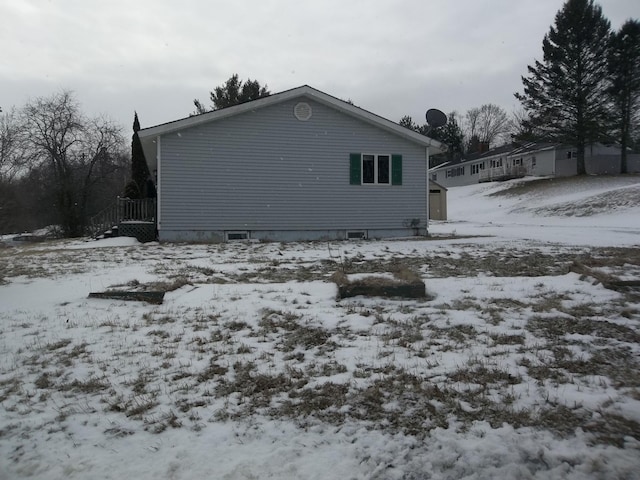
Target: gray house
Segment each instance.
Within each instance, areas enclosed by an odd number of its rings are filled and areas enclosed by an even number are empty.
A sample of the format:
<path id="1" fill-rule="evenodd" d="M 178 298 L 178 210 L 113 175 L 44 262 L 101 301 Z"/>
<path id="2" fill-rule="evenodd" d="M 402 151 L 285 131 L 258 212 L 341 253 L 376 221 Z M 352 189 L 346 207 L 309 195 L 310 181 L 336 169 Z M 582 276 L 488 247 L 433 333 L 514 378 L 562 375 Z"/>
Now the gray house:
<path id="1" fill-rule="evenodd" d="M 527 176 L 550 176 L 561 177 L 577 175 L 577 152 L 575 147 L 553 143 L 534 142 L 523 145 L 505 145 L 480 153 L 472 155 L 456 164 L 446 163 L 430 169 L 430 181 L 449 187 L 463 186 L 482 182 L 497 181 Z M 608 146 L 596 143 L 587 146 L 585 153 L 585 165 L 587 173 L 592 175 L 619 174 L 621 169 L 621 149 L 615 146 Z M 629 154 L 627 156 L 627 168 L 629 173 L 640 173 L 640 154 Z"/>
<path id="2" fill-rule="evenodd" d="M 139 135 L 150 170 L 155 173 L 158 201 L 157 224 L 159 240 L 218 242 L 237 239 L 276 240 L 280 241 L 387 237 L 426 234 L 428 223 L 428 157 L 443 150 L 442 144 L 374 114 L 307 86 L 303 86 L 250 102 L 140 130 Z"/>

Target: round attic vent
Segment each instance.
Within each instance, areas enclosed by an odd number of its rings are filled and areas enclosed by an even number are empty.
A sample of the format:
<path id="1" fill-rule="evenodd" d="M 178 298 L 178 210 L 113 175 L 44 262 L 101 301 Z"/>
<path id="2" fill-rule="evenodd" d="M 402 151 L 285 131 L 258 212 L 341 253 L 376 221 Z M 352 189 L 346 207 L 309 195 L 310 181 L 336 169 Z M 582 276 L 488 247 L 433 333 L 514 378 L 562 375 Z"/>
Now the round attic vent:
<path id="1" fill-rule="evenodd" d="M 310 119 L 312 115 L 312 111 L 311 107 L 308 103 L 304 102 L 300 102 L 295 105 L 294 110 L 294 114 L 297 119 L 301 121 L 306 121 Z"/>

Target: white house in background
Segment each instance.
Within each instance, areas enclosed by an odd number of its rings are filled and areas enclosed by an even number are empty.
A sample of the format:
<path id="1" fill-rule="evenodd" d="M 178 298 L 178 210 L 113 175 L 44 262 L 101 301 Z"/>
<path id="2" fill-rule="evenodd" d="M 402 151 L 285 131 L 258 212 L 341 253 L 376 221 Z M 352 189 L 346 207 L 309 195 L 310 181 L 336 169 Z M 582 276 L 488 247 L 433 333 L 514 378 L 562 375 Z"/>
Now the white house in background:
<path id="1" fill-rule="evenodd" d="M 430 179 L 446 187 L 460 186 L 491 181 L 498 181 L 527 176 L 571 176 L 577 174 L 577 151 L 574 147 L 549 143 L 529 143 L 524 145 L 507 145 L 495 148 L 485 152 L 471 155 L 459 163 L 446 163 L 430 169 Z M 619 174 L 621 165 L 620 148 L 598 144 L 587 146 L 585 153 L 585 166 L 588 174 Z M 640 154 L 627 154 L 628 173 L 640 173 Z"/>

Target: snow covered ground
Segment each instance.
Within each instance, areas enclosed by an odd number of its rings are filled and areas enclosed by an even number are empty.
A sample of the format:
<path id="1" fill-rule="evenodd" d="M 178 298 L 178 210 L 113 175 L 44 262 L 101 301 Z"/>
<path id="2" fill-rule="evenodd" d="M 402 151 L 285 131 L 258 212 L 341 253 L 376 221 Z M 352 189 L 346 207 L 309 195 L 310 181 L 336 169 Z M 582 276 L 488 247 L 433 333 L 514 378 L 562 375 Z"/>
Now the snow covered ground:
<path id="1" fill-rule="evenodd" d="M 449 221 L 431 224 L 432 238 L 377 241 L 294 243 L 231 243 L 223 245 L 139 244 L 131 239 L 47 242 L 30 245 L 0 240 L 0 478 L 71 479 L 261 479 L 496 479 L 631 479 L 640 478 L 640 292 L 611 289 L 617 280 L 640 280 L 640 176 L 555 180 L 527 180 L 449 189 Z M 394 272 L 399 268 L 414 270 L 425 281 L 429 298 L 417 300 L 356 297 L 336 301 L 337 286 L 329 280 L 336 270 L 351 274 Z M 109 290 L 166 290 L 163 305 L 89 298 L 88 293 Z"/>

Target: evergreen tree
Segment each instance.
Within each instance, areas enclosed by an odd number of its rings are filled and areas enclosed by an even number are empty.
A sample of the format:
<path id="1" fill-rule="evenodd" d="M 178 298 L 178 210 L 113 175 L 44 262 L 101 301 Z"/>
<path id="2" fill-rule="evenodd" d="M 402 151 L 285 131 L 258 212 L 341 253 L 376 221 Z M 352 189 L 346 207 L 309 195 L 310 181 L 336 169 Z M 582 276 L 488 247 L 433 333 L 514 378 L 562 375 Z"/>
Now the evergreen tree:
<path id="1" fill-rule="evenodd" d="M 138 135 L 140 128 L 139 120 L 136 112 L 134 113 L 133 132 L 131 146 L 131 182 L 127 185 L 125 194 L 129 198 L 147 198 L 147 183 L 150 178 L 150 174 Z"/>
<path id="2" fill-rule="evenodd" d="M 515 94 L 527 112 L 534 129 L 541 132 L 547 139 L 575 145 L 577 152 L 577 174 L 585 174 L 585 146 L 602 139 L 606 135 L 609 115 L 607 89 L 607 57 L 610 33 L 610 22 L 602 15 L 602 9 L 591 0 L 567 0 L 555 18 L 555 22 L 543 39 L 543 62 L 536 61 L 534 66 L 528 66 L 529 77 L 522 77 L 525 92 Z"/>
<path id="3" fill-rule="evenodd" d="M 418 131 L 420 127 L 414 122 L 411 116 L 406 115 L 404 116 L 403 116 L 399 122 L 399 125 L 414 131 Z"/>
<path id="4" fill-rule="evenodd" d="M 462 157 L 464 146 L 464 137 L 463 132 L 457 120 L 458 116 L 455 111 L 448 114 L 447 123 L 443 126 L 431 130 L 428 134 L 430 137 L 441 142 L 447 146 L 447 150 L 445 154 L 448 161 L 458 160 Z"/>
<path id="5" fill-rule="evenodd" d="M 222 85 L 215 88 L 210 94 L 210 98 L 212 102 L 212 106 L 209 110 L 197 99 L 193 100 L 196 108 L 196 114 L 201 114 L 206 112 L 220 109 L 257 99 L 270 95 L 266 85 L 263 88 L 258 81 L 249 79 L 243 82 L 239 79 L 238 74 L 234 74 Z"/>
<path id="6" fill-rule="evenodd" d="M 632 135 L 640 117 L 640 23 L 636 20 L 628 20 L 623 25 L 620 30 L 612 35 L 609 56 L 609 68 L 611 84 L 609 89 L 611 96 L 614 112 L 614 133 L 621 146 L 621 173 L 627 173 L 627 149 L 633 145 Z"/>
<path id="7" fill-rule="evenodd" d="M 439 141 L 448 146 L 447 151 L 443 154 L 434 155 L 432 158 L 434 162 L 441 161 L 451 161 L 460 159 L 463 153 L 464 135 L 458 121 L 458 113 L 454 111 L 448 114 L 447 123 L 440 127 L 432 128 L 427 124 L 419 125 L 413 121 L 412 117 L 407 115 L 401 118 L 399 125 Z"/>

